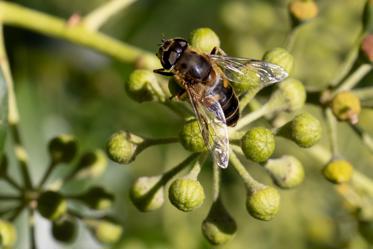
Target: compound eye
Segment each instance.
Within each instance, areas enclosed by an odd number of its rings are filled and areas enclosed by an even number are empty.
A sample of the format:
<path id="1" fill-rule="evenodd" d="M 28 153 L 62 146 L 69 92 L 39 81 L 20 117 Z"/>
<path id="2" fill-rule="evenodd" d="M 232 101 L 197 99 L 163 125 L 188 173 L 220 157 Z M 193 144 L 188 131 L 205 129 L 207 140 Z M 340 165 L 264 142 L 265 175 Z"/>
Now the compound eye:
<path id="1" fill-rule="evenodd" d="M 174 51 L 171 51 L 169 55 L 169 59 L 168 60 L 171 65 L 173 65 L 177 62 L 176 61 L 180 55 L 180 54 Z"/>

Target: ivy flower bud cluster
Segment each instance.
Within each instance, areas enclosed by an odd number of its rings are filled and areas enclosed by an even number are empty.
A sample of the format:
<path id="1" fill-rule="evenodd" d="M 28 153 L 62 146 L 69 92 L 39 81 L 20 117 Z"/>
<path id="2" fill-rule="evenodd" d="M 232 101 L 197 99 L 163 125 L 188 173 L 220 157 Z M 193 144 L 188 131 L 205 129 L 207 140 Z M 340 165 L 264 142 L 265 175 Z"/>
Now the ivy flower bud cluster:
<path id="1" fill-rule="evenodd" d="M 3 199 L 17 200 L 19 206 L 14 209 L 13 208 L 5 212 L 11 214 L 7 216 L 10 220 L 15 219 L 24 209 L 28 209 L 32 213 L 36 212 L 51 223 L 51 235 L 58 241 L 64 243 L 73 243 L 76 237 L 78 228 L 78 221 L 86 224 L 90 231 L 94 231 L 93 234 L 99 242 L 106 243 L 115 243 L 114 237 L 107 239 L 102 239 L 103 235 L 90 227 L 87 222 L 88 214 L 82 213 L 75 210 L 77 206 L 81 206 L 91 210 L 92 213 L 97 210 L 102 212 L 93 217 L 89 217 L 90 222 L 100 223 L 106 216 L 103 212 L 107 212 L 113 204 L 114 196 L 110 192 L 99 186 L 92 186 L 85 190 L 79 193 L 67 193 L 61 190 L 71 182 L 96 178 L 100 176 L 105 170 L 107 165 L 107 161 L 105 153 L 98 149 L 79 154 L 79 148 L 77 139 L 73 136 L 68 134 L 62 134 L 51 139 L 48 144 L 47 148 L 49 155 L 49 163 L 45 171 L 38 184 L 27 182 L 31 185 L 24 189 L 9 175 L 7 170 L 8 166 L 7 157 L 3 155 L 0 165 L 0 175 L 1 179 L 7 182 L 19 192 L 14 196 L 4 197 Z M 0 221 L 1 248 L 12 248 L 16 240 L 16 230 L 13 225 L 5 218 Z M 53 173 L 57 167 L 67 167 L 66 173 L 58 178 L 52 178 Z M 122 230 L 121 226 L 116 221 L 116 234 Z M 74 208 L 72 208 L 71 202 L 75 203 Z M 119 239 L 120 235 L 115 238 Z M 34 226 L 31 222 L 30 226 Z"/>
<path id="2" fill-rule="evenodd" d="M 283 136 L 293 141 L 303 148 L 310 148 L 320 140 L 322 131 L 320 122 L 311 114 L 303 112 L 299 113 L 305 105 L 306 99 L 306 91 L 302 83 L 297 79 L 290 77 L 277 85 L 268 100 L 255 111 L 248 113 L 246 108 L 257 92 L 263 87 L 259 85 L 260 78 L 249 69 L 246 75 L 243 68 L 244 74 L 236 78 L 242 84 L 232 84 L 233 89 L 242 97 L 244 104 L 240 103 L 242 116 L 235 128 L 229 128 L 231 137 L 230 166 L 234 168 L 243 180 L 246 191 L 246 211 L 253 217 L 260 220 L 267 221 L 274 219 L 280 209 L 280 193 L 276 186 L 282 189 L 288 189 L 296 187 L 304 181 L 304 171 L 302 163 L 294 155 L 273 156 L 276 150 L 276 136 Z M 212 203 L 206 203 L 206 184 L 199 181 L 198 176 L 210 152 L 201 133 L 199 120 L 191 116 L 190 110 L 182 113 L 184 123 L 175 137 L 158 139 L 148 138 L 126 131 L 115 132 L 108 140 L 106 146 L 106 151 L 110 159 L 119 164 L 127 165 L 134 161 L 141 152 L 151 146 L 178 142 L 191 154 L 168 171 L 150 176 L 141 176 L 134 180 L 130 189 L 130 199 L 136 208 L 142 212 L 154 211 L 162 207 L 166 199 L 177 209 L 183 212 L 198 212 L 198 208 L 203 205 L 211 205 L 209 211 L 201 225 L 203 235 L 212 245 L 218 245 L 226 243 L 236 235 L 237 227 L 234 217 L 223 203 L 220 194 L 220 182 L 219 169 L 213 168 L 213 179 L 214 185 Z M 161 80 L 154 76 L 151 72 L 137 69 L 130 74 L 130 79 L 126 84 L 127 94 L 137 102 L 150 101 L 156 101 L 164 103 L 173 110 L 160 96 L 181 96 L 172 100 L 173 104 L 186 107 L 184 102 L 189 99 L 179 94 L 184 90 L 174 79 L 170 79 L 167 85 L 162 86 Z M 208 53 L 215 47 L 220 48 L 220 40 L 214 31 L 208 28 L 201 28 L 191 32 L 190 45 L 200 52 Z M 293 56 L 284 48 L 274 48 L 264 54 L 263 60 L 280 66 L 290 74 L 293 68 L 294 60 Z M 244 165 L 248 162 L 258 164 L 265 169 L 272 178 L 275 186 L 266 185 L 252 178 Z M 276 128 L 257 126 L 253 126 L 253 122 L 260 118 L 269 121 L 283 111 L 293 114 L 293 118 L 282 127 Z M 242 161 L 237 155 L 244 155 L 247 161 Z M 211 136 L 210 144 L 218 137 Z M 164 92 L 167 87 L 169 92 Z"/>

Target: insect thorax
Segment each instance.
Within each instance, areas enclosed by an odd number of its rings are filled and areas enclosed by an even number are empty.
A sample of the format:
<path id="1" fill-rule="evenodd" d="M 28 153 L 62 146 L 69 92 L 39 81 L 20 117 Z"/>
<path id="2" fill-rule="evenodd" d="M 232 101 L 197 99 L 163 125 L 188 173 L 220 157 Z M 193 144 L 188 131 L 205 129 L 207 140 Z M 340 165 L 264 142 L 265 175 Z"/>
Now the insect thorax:
<path id="1" fill-rule="evenodd" d="M 186 50 L 176 63 L 174 69 L 178 74 L 182 76 L 187 83 L 192 84 L 197 83 L 201 83 L 205 81 L 209 78 L 212 68 L 211 62 L 204 56 L 190 50 Z"/>

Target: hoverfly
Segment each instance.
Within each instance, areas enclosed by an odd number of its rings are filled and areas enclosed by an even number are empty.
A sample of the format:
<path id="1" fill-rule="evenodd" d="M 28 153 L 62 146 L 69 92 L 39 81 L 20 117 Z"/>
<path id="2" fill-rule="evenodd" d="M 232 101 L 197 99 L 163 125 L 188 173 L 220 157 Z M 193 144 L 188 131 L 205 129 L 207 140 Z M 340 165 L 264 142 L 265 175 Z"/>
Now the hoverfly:
<path id="1" fill-rule="evenodd" d="M 188 96 L 198 121 L 203 138 L 207 147 L 212 154 L 214 161 L 219 167 L 224 168 L 228 167 L 229 157 L 229 139 L 227 126 L 235 126 L 239 118 L 239 104 L 238 99 L 230 83 L 236 83 L 240 75 L 244 75 L 249 70 L 255 72 L 260 82 L 260 87 L 264 87 L 283 80 L 288 76 L 287 72 L 281 67 L 277 65 L 263 61 L 244 58 L 240 58 L 227 56 L 217 48 L 213 49 L 210 54 L 200 53 L 190 47 L 187 41 L 181 38 L 174 38 L 172 39 L 162 40 L 162 43 L 157 54 L 162 64 L 163 68 L 154 70 L 155 73 L 168 76 L 174 76 L 176 80 L 184 89 Z"/>

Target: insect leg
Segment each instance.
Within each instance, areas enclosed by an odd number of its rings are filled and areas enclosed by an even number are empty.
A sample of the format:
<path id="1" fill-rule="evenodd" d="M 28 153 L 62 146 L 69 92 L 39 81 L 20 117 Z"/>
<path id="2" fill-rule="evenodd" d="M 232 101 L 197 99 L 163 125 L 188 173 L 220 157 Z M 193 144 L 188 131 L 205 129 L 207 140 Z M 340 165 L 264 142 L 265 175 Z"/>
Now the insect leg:
<path id="1" fill-rule="evenodd" d="M 210 53 L 210 54 L 215 55 L 226 55 L 226 53 L 219 47 L 214 47 Z"/>
<path id="2" fill-rule="evenodd" d="M 186 90 L 184 89 L 180 90 L 177 94 L 171 96 L 169 99 L 171 100 L 175 98 L 178 100 L 179 100 L 185 96 L 186 96 Z"/>
<path id="3" fill-rule="evenodd" d="M 161 75 L 168 76 L 173 76 L 174 74 L 174 73 L 167 71 L 162 68 L 161 69 L 157 69 L 153 70 L 153 72 Z"/>

